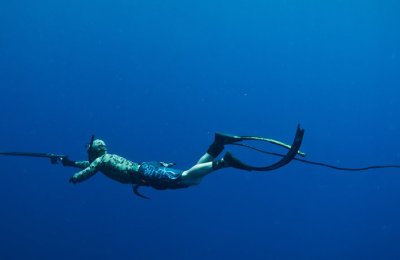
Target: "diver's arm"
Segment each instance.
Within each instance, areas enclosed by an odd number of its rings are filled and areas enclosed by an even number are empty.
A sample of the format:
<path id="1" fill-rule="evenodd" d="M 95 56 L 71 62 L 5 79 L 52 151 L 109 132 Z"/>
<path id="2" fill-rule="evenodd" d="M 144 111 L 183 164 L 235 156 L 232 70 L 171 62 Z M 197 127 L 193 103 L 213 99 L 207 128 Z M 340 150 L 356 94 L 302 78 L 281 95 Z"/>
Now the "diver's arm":
<path id="1" fill-rule="evenodd" d="M 90 166 L 90 165 L 89 161 L 75 161 L 75 166 L 76 168 L 85 169 Z"/>
<path id="2" fill-rule="evenodd" d="M 99 158 L 98 160 L 97 158 L 93 163 L 89 165 L 90 166 L 81 171 L 75 174 L 71 177 L 70 182 L 74 183 L 74 184 L 78 182 L 82 182 L 88 179 L 98 172 L 97 167 L 100 162 Z"/>
<path id="3" fill-rule="evenodd" d="M 69 159 L 68 156 L 67 156 L 60 158 L 60 159 L 63 166 L 73 167 L 81 169 L 85 169 L 85 168 L 89 167 L 90 163 L 87 161 L 74 161 Z"/>

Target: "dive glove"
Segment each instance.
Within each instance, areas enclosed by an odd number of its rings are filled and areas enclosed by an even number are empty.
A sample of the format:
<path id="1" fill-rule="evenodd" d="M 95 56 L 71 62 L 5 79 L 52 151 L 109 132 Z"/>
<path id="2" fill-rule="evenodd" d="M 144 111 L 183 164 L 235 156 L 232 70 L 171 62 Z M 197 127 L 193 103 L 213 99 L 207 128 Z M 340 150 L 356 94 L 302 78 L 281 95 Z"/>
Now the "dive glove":
<path id="1" fill-rule="evenodd" d="M 75 166 L 75 161 L 69 160 L 68 156 L 63 157 L 61 158 L 61 162 L 63 166 L 73 166 L 71 167 Z"/>

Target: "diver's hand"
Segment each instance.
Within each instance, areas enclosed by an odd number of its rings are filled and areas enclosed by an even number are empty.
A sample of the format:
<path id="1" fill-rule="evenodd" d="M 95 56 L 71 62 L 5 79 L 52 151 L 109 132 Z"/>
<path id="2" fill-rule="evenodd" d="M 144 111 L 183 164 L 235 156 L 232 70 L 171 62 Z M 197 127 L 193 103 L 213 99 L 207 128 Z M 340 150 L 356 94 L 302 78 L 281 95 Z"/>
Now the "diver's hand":
<path id="1" fill-rule="evenodd" d="M 77 179 L 73 176 L 69 179 L 69 183 L 77 184 L 75 183 L 77 183 Z"/>
<path id="2" fill-rule="evenodd" d="M 60 159 L 63 166 L 75 166 L 75 161 L 69 160 L 68 156 L 67 156 L 60 158 Z"/>
<path id="3" fill-rule="evenodd" d="M 171 163 L 159 162 L 163 167 L 169 168 L 177 164 L 174 163 Z"/>

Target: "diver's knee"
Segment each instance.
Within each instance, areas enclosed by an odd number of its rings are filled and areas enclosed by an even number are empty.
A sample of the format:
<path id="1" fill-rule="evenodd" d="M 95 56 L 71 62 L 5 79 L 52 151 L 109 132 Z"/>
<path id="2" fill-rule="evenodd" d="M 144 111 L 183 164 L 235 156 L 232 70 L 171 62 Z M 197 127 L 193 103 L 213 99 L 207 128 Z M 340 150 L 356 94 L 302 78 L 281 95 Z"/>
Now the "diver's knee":
<path id="1" fill-rule="evenodd" d="M 199 185 L 201 183 L 202 179 L 203 178 L 194 178 L 188 174 L 188 171 L 184 171 L 186 172 L 183 172 L 182 177 L 182 181 L 186 184 L 191 186 L 195 185 Z"/>
<path id="2" fill-rule="evenodd" d="M 189 170 L 185 170 L 182 174 L 183 179 L 184 178 L 187 178 Z"/>

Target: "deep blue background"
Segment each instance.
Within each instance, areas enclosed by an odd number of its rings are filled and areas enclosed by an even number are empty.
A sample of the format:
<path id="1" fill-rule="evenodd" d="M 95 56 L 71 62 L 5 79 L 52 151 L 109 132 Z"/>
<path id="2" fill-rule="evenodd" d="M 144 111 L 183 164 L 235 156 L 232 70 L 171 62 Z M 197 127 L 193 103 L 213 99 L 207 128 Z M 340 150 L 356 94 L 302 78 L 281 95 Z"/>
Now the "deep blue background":
<path id="1" fill-rule="evenodd" d="M 0 150 L 66 153 L 73 159 L 86 159 L 84 145 L 93 133 L 107 142 L 110 151 L 138 162 L 153 160 L 176 162 L 179 168 L 187 169 L 205 152 L 216 131 L 245 135 L 261 135 L 291 143 L 297 123 L 301 123 L 306 132 L 302 149 L 308 153 L 309 159 L 351 167 L 400 162 L 399 141 L 400 117 L 400 2 L 396 0 L 345 0 L 322 1 L 318 0 L 240 1 L 215 0 L 197 1 L 134 1 L 130 0 L 26 1 L 0 2 Z M 153 200 L 147 201 L 134 196 L 130 187 L 110 180 L 99 173 L 83 184 L 71 185 L 67 180 L 77 170 L 51 165 L 44 159 L 1 157 L 0 192 L 0 259 L 317 259 L 400 259 L 400 173 L 396 168 L 355 173 L 341 172 L 298 163 L 293 163 L 272 173 L 250 173 L 226 169 L 206 177 L 201 185 L 184 190 L 158 191 L 147 188 L 141 190 Z M 266 163 L 273 159 L 247 150 L 231 149 L 243 159 Z"/>

